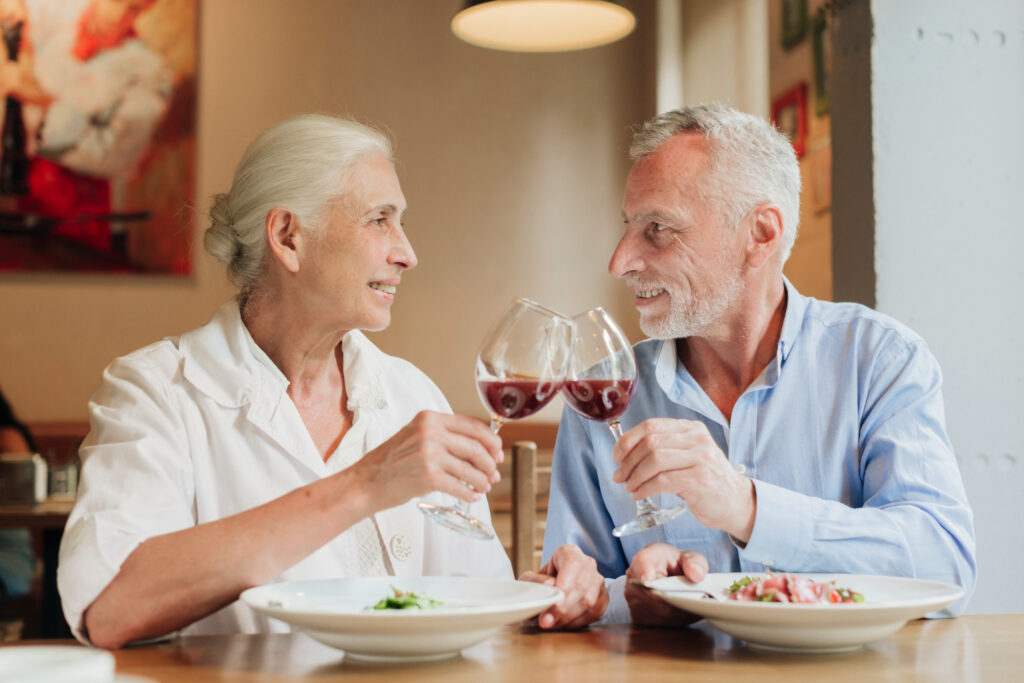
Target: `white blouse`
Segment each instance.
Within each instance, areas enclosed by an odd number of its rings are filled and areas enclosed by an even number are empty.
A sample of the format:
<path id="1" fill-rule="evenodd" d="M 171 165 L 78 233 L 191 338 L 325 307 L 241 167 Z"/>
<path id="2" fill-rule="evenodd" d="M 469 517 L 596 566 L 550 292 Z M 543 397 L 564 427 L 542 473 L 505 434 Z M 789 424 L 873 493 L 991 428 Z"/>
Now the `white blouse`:
<path id="1" fill-rule="evenodd" d="M 82 613 L 116 575 L 125 559 L 146 539 L 226 517 L 257 506 L 341 470 L 392 436 L 421 410 L 451 411 L 441 392 L 423 373 L 406 361 L 384 354 L 359 331 L 350 332 L 342 341 L 345 380 L 355 424 L 325 463 L 287 393 L 288 380 L 253 341 L 241 320 L 236 301 L 222 305 L 208 324 L 176 338 L 168 338 L 114 361 L 105 371 L 101 385 L 89 403 L 91 430 L 81 450 L 82 472 L 78 498 L 61 543 L 58 580 L 65 616 L 80 640 Z M 281 581 L 366 575 L 368 568 L 400 576 L 441 575 L 512 578 L 511 564 L 499 541 L 473 540 L 428 521 L 412 502 L 374 514 L 360 528 L 352 527 L 277 577 Z M 237 601 L 181 631 L 185 634 L 288 631 L 288 625 L 262 617 Z M 485 522 L 491 522 L 485 498 L 471 506 L 472 513 Z M 451 502 L 436 492 L 426 498 L 434 502 Z"/>

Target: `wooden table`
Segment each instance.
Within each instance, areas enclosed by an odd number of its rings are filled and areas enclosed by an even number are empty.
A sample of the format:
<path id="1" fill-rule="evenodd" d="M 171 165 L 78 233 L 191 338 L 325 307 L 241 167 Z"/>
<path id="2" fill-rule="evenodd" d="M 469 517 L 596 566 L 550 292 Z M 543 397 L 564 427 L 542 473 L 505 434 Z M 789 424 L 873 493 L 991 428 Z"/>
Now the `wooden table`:
<path id="1" fill-rule="evenodd" d="M 0 528 L 27 528 L 40 531 L 42 540 L 42 582 L 43 586 L 41 624 L 43 638 L 66 638 L 72 636 L 64 619 L 56 582 L 59 548 L 65 524 L 75 502 L 70 499 L 48 499 L 32 507 L 4 506 L 0 508 Z"/>
<path id="2" fill-rule="evenodd" d="M 301 634 L 194 636 L 115 652 L 117 672 L 145 677 L 163 683 L 219 681 L 270 682 L 304 679 L 320 681 L 443 681 L 447 683 L 490 681 L 528 681 L 559 682 L 688 680 L 693 681 L 825 681 L 829 683 L 922 680 L 970 682 L 975 681 L 1018 681 L 1024 679 L 1024 614 L 967 616 L 951 620 L 923 620 L 912 622 L 893 635 L 851 653 L 827 655 L 776 654 L 755 650 L 703 624 L 688 630 L 633 629 L 626 625 L 599 627 L 573 633 L 546 633 L 528 625 L 507 628 L 494 637 L 466 650 L 455 659 L 435 663 L 383 665 L 346 661 L 342 652 L 320 644 Z"/>

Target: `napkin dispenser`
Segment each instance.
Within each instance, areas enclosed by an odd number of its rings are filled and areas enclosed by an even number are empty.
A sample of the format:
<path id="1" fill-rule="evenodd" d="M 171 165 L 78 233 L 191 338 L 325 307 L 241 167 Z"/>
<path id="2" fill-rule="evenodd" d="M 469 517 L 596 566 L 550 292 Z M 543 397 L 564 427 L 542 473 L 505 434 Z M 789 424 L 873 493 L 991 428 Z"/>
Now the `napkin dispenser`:
<path id="1" fill-rule="evenodd" d="M 32 506 L 46 499 L 48 486 L 47 463 L 39 453 L 0 453 L 0 506 Z"/>

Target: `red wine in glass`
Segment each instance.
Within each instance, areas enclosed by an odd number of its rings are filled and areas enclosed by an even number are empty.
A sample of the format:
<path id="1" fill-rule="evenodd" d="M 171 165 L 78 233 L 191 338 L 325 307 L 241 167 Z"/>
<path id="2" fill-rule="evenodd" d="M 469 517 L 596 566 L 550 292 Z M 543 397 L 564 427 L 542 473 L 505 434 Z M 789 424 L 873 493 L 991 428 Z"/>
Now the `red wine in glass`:
<path id="1" fill-rule="evenodd" d="M 500 380 L 478 380 L 478 390 L 485 404 L 493 415 L 503 420 L 522 419 L 538 411 L 551 400 L 557 391 L 558 385 L 549 381 L 527 380 L 518 379 Z"/>
<path id="2" fill-rule="evenodd" d="M 571 319 L 527 299 L 516 299 L 485 337 L 477 357 L 475 375 L 479 396 L 491 415 L 490 428 L 496 434 L 505 421 L 525 418 L 543 408 L 557 393 L 565 377 L 571 353 L 574 325 Z M 444 506 L 422 501 L 418 503 L 419 509 L 432 520 L 456 531 L 476 538 L 487 539 L 495 537 L 493 530 L 470 514 L 468 504 L 459 498 L 451 506 Z"/>
<path id="3" fill-rule="evenodd" d="M 589 380 L 568 380 L 563 384 L 562 397 L 576 412 L 592 420 L 608 422 L 619 419 L 628 407 L 636 382 L 628 379 L 591 379 Z"/>
<path id="4" fill-rule="evenodd" d="M 572 318 L 577 327 L 570 366 L 560 393 L 567 405 L 585 418 L 607 423 L 616 442 L 622 435 L 620 420 L 627 409 L 635 388 L 637 365 L 632 348 L 619 326 L 603 308 L 598 307 Z M 659 525 L 687 511 L 685 502 L 671 508 L 661 508 L 648 497 L 636 502 L 637 513 L 634 519 L 613 529 L 613 535 L 619 537 L 639 532 Z"/>

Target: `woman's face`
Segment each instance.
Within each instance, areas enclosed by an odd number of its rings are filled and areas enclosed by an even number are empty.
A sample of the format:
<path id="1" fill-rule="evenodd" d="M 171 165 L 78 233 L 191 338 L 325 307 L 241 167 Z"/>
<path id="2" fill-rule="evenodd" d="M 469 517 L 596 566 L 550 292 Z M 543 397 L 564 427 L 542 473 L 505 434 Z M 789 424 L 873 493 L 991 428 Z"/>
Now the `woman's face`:
<path id="1" fill-rule="evenodd" d="M 300 275 L 305 271 L 305 287 L 313 297 L 308 299 L 318 311 L 319 321 L 341 330 L 359 329 L 372 331 L 386 328 L 390 322 L 390 308 L 395 299 L 403 271 L 416 266 L 416 257 L 401 225 L 401 219 L 406 209 L 406 201 L 391 162 L 382 154 L 370 154 L 353 164 L 345 177 L 346 193 L 332 203 L 320 233 L 311 240 Z"/>

